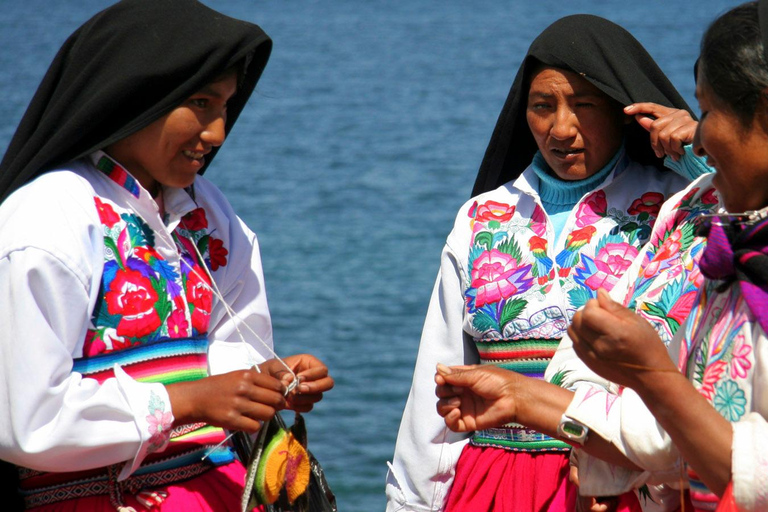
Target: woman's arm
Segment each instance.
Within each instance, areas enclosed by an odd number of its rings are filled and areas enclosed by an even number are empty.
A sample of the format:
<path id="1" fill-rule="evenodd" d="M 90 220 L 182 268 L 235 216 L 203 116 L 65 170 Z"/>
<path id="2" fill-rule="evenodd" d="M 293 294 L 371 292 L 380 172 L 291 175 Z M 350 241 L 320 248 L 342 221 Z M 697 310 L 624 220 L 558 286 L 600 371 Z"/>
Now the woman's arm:
<path id="1" fill-rule="evenodd" d="M 635 390 L 674 442 L 681 455 L 696 472 L 708 488 L 720 496 L 731 477 L 731 449 L 733 434 L 730 423 L 719 414 L 679 371 L 651 326 L 631 311 L 612 301 L 606 292 L 600 290 L 597 300 L 589 301 L 583 310 L 575 315 L 569 333 L 578 355 L 590 368 L 612 381 Z"/>

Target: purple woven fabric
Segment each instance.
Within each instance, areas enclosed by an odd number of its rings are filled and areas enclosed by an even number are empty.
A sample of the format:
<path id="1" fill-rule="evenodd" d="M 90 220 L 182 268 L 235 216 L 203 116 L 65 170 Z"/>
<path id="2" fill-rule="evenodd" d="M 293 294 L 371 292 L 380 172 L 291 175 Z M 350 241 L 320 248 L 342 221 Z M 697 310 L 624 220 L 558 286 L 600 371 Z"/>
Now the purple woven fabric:
<path id="1" fill-rule="evenodd" d="M 700 261 L 700 268 L 703 274 L 710 279 L 723 280 L 728 284 L 738 282 L 747 304 L 764 331 L 768 334 L 768 218 L 746 223 L 739 220 L 728 221 L 724 218 L 722 223 L 714 222 L 703 224 L 701 233 L 707 237 L 707 245 Z"/>

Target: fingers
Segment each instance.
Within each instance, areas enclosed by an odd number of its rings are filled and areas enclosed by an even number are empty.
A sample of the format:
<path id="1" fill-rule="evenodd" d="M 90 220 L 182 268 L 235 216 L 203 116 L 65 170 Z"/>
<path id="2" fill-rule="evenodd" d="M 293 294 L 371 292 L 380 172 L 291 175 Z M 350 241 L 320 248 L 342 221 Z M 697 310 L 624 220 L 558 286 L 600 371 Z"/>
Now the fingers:
<path id="1" fill-rule="evenodd" d="M 692 143 L 695 134 L 697 123 L 686 110 L 667 107 L 653 103 L 637 103 L 624 108 L 624 112 L 629 115 L 634 115 L 638 123 L 649 132 L 651 145 L 656 156 L 660 158 L 667 155 L 677 160 L 684 155 L 684 146 Z"/>

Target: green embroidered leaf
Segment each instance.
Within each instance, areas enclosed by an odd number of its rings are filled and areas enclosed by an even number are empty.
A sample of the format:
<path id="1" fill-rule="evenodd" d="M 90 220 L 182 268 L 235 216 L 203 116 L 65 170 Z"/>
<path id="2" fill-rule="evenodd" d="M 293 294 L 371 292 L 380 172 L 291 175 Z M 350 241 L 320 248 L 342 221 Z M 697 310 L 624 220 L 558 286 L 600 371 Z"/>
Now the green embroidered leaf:
<path id="1" fill-rule="evenodd" d="M 578 308 L 584 306 L 589 299 L 592 298 L 591 294 L 585 288 L 579 287 L 568 292 L 569 299 L 574 308 Z"/>
<path id="2" fill-rule="evenodd" d="M 511 321 L 517 318 L 527 305 L 527 300 L 517 298 L 506 302 L 502 310 L 500 322 L 502 328 Z"/>
<path id="3" fill-rule="evenodd" d="M 486 332 L 492 330 L 499 330 L 498 327 L 499 327 L 495 320 L 486 313 L 481 310 L 478 310 L 473 318 L 472 323 L 473 327 L 480 332 Z"/>
<path id="4" fill-rule="evenodd" d="M 493 236 L 489 231 L 483 231 L 476 234 L 474 238 L 474 243 L 478 245 L 484 246 L 486 250 L 492 250 Z"/>
<path id="5" fill-rule="evenodd" d="M 551 383 L 560 387 L 564 387 L 562 385 L 565 379 L 571 372 L 570 370 L 562 370 L 555 373 L 550 380 Z"/>
<path id="6" fill-rule="evenodd" d="M 629 222 L 625 224 L 619 229 L 624 232 L 629 233 L 633 232 L 638 229 L 639 225 L 637 223 L 633 222 Z"/>
<path id="7" fill-rule="evenodd" d="M 649 316 L 657 317 L 662 319 L 666 319 L 667 311 L 656 303 L 649 303 L 644 304 L 643 308 Z"/>
<path id="8" fill-rule="evenodd" d="M 681 251 L 687 250 L 692 244 L 695 238 L 695 228 L 694 223 L 686 223 L 680 228 L 681 236 L 680 242 L 681 244 Z"/>
<path id="9" fill-rule="evenodd" d="M 154 307 L 160 318 L 163 325 L 170 314 L 172 310 L 172 303 L 168 300 L 166 288 L 159 280 L 151 279 L 152 285 L 158 297 Z"/>
<path id="10" fill-rule="evenodd" d="M 522 254 L 519 246 L 517 242 L 514 238 L 510 237 L 500 244 L 497 248 L 500 252 L 507 254 L 511 256 L 520 262 L 522 258 Z"/>
<path id="11" fill-rule="evenodd" d="M 210 236 L 206 235 L 202 237 L 201 238 L 197 243 L 198 250 L 199 250 L 201 255 L 205 256 L 208 250 L 209 240 L 210 242 Z"/>

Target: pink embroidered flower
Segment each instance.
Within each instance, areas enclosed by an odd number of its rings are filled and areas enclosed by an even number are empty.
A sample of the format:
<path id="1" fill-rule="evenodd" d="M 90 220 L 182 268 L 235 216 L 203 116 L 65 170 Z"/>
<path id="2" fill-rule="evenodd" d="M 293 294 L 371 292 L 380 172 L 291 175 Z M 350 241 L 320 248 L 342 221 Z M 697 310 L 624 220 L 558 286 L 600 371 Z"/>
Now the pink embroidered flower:
<path id="1" fill-rule="evenodd" d="M 515 211 L 515 206 L 492 201 L 487 201 L 477 207 L 476 221 L 483 222 L 496 221 L 500 223 L 511 219 Z"/>
<path id="2" fill-rule="evenodd" d="M 193 306 L 191 314 L 192 327 L 200 333 L 207 332 L 212 305 L 212 297 L 211 284 L 205 271 L 196 265 L 195 269 L 188 274 L 186 284 L 186 292 L 189 303 Z"/>
<path id="3" fill-rule="evenodd" d="M 703 378 L 702 386 L 699 391 L 703 395 L 709 400 L 711 401 L 715 390 L 715 386 L 727 367 L 727 362 L 719 360 L 706 367 Z"/>
<path id="4" fill-rule="evenodd" d="M 161 446 L 170 434 L 172 424 L 173 420 L 173 416 L 171 412 L 160 409 L 155 409 L 154 412 L 146 417 L 147 422 L 149 423 L 148 430 L 151 436 L 149 442 L 152 446 Z"/>
<path id="5" fill-rule="evenodd" d="M 639 198 L 634 200 L 632 204 L 627 211 L 630 215 L 638 215 L 642 213 L 646 213 L 652 217 L 656 217 L 664 200 L 664 195 L 657 192 L 646 192 Z"/>
<path id="6" fill-rule="evenodd" d="M 752 366 L 752 364 L 749 358 L 753 348 L 746 342 L 744 336 L 739 334 L 734 341 L 734 348 L 732 353 L 731 368 L 731 374 L 732 378 L 746 378 Z"/>
<path id="7" fill-rule="evenodd" d="M 170 315 L 167 321 L 168 333 L 171 338 L 181 338 L 189 335 L 189 324 L 183 309 L 177 309 Z"/>
<path id="8" fill-rule="evenodd" d="M 693 307 L 697 291 L 693 290 L 681 295 L 669 311 L 667 316 L 682 324 L 687 317 Z"/>
<path id="9" fill-rule="evenodd" d="M 115 212 L 111 205 L 102 201 L 98 197 L 94 197 L 96 205 L 100 220 L 103 224 L 111 228 L 120 220 L 120 216 Z"/>
<path id="10" fill-rule="evenodd" d="M 578 207 L 576 217 L 576 226 L 579 228 L 593 224 L 606 216 L 607 206 L 607 202 L 604 190 L 599 190 L 587 197 Z"/>
<path id="11" fill-rule="evenodd" d="M 203 208 L 198 208 L 186 214 L 182 219 L 181 226 L 185 229 L 192 231 L 198 231 L 208 227 L 208 223 L 205 211 Z"/>
<path id="12" fill-rule="evenodd" d="M 538 205 L 536 205 L 532 214 L 531 218 L 530 229 L 538 236 L 543 238 L 546 234 L 546 227 L 547 227 L 545 214 L 542 208 Z"/>
<path id="13" fill-rule="evenodd" d="M 83 356 L 90 357 L 106 352 L 107 348 L 105 343 L 101 338 L 96 336 L 96 331 L 89 329 L 86 334 L 83 349 Z"/>
<path id="14" fill-rule="evenodd" d="M 682 247 L 681 241 L 682 235 L 680 231 L 676 230 L 669 235 L 664 241 L 649 264 L 645 266 L 643 273 L 644 277 L 649 278 L 653 277 L 659 270 L 661 263 L 671 258 L 679 253 Z"/>
<path id="15" fill-rule="evenodd" d="M 585 283 L 590 289 L 595 290 L 599 288 L 603 288 L 610 291 L 619 279 L 629 267 L 638 253 L 638 249 L 629 244 L 623 243 L 608 243 L 600 249 L 594 260 L 597 272 L 588 278 Z"/>
<path id="16" fill-rule="evenodd" d="M 532 266 L 528 265 L 520 267 L 517 260 L 508 254 L 493 249 L 483 253 L 475 260 L 471 278 L 471 287 L 477 289 L 475 307 L 479 308 L 486 304 L 494 303 L 517 294 L 530 288 L 532 283 L 532 278 L 526 278 Z"/>
<path id="17" fill-rule="evenodd" d="M 105 297 L 109 313 L 113 315 L 121 315 L 117 328 L 117 334 L 121 336 L 140 337 L 148 335 L 160 326 L 161 321 L 154 307 L 158 300 L 158 296 L 152 285 L 151 281 L 143 276 L 137 271 L 120 269 L 116 274 L 110 285 Z"/>
<path id="18" fill-rule="evenodd" d="M 226 266 L 228 251 L 223 245 L 223 241 L 209 236 L 208 251 L 210 260 L 211 270 L 215 271 L 220 267 Z"/>

